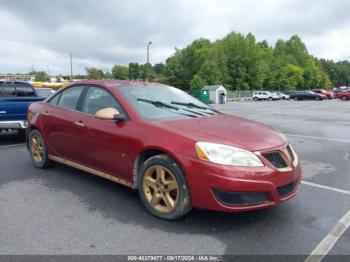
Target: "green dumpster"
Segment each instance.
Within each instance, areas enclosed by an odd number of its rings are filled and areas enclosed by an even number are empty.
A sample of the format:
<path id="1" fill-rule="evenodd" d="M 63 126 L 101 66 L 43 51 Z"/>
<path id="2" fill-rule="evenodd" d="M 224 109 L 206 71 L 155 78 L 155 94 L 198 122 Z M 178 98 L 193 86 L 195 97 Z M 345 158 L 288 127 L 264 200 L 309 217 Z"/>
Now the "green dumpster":
<path id="1" fill-rule="evenodd" d="M 191 89 L 191 95 L 196 98 L 200 100 L 201 98 L 201 89 L 197 88 L 193 88 L 195 89 Z"/>
<path id="2" fill-rule="evenodd" d="M 205 90 L 201 90 L 200 95 L 200 100 L 204 103 L 209 104 L 210 100 L 209 99 L 209 91 Z"/>

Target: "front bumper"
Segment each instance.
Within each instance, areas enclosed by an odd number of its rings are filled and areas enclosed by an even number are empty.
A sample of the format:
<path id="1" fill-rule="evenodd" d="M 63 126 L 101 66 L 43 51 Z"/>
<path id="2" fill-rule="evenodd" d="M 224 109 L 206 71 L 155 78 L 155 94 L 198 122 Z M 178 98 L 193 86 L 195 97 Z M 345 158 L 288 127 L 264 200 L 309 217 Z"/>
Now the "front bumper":
<path id="1" fill-rule="evenodd" d="M 301 183 L 301 168 L 300 163 L 295 167 L 283 172 L 269 166 L 248 168 L 232 167 L 214 164 L 191 158 L 183 157 L 182 162 L 185 168 L 185 171 L 190 190 L 192 206 L 199 208 L 221 211 L 235 212 L 253 210 L 277 205 L 293 197 L 299 192 Z"/>
<path id="2" fill-rule="evenodd" d="M 25 120 L 15 120 L 11 121 L 0 121 L 0 129 L 26 129 L 28 122 Z"/>

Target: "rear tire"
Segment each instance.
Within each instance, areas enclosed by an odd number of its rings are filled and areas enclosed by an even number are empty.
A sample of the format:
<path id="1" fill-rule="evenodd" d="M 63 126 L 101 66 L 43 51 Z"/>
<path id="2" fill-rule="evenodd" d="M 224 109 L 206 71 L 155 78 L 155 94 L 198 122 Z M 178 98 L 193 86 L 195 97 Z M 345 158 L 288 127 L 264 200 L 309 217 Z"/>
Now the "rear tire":
<path id="1" fill-rule="evenodd" d="M 341 98 L 339 98 L 343 101 L 346 101 L 350 99 L 345 96 L 341 96 Z"/>
<path id="2" fill-rule="evenodd" d="M 269 101 L 273 101 L 273 98 L 271 97 L 268 98 Z"/>
<path id="3" fill-rule="evenodd" d="M 153 215 L 159 218 L 169 220 L 175 220 L 180 218 L 190 211 L 192 207 L 190 201 L 190 195 L 186 181 L 185 176 L 177 163 L 166 154 L 162 154 L 151 157 L 142 164 L 137 177 L 137 182 L 139 195 L 146 209 Z"/>
<path id="4" fill-rule="evenodd" d="M 256 97 L 254 97 L 253 100 L 256 101 L 259 99 Z"/>
<path id="5" fill-rule="evenodd" d="M 28 144 L 31 158 L 34 165 L 38 168 L 46 168 L 53 165 L 54 162 L 49 159 L 48 156 L 45 145 L 44 140 L 41 134 L 38 130 L 34 129 L 29 132 L 28 137 Z"/>

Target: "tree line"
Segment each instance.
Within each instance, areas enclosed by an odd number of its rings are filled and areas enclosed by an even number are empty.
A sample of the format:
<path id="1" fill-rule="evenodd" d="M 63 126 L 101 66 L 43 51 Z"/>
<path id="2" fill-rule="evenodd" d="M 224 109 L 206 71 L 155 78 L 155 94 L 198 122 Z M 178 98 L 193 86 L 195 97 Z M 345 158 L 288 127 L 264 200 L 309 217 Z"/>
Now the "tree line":
<path id="1" fill-rule="evenodd" d="M 146 80 L 168 84 L 185 90 L 199 88 L 209 85 L 216 85 L 220 84 L 231 90 L 285 90 L 321 88 L 328 89 L 333 86 L 350 86 L 350 61 L 335 62 L 331 60 L 319 59 L 310 54 L 299 36 L 295 35 L 287 40 L 278 40 L 273 47 L 265 41 L 258 42 L 252 33 L 245 35 L 233 32 L 223 38 L 214 42 L 201 38 L 194 41 L 183 49 L 175 49 L 174 54 L 167 59 L 165 64 L 161 63 L 153 65 L 149 64 L 129 63 L 129 66 L 117 65 L 113 66 L 110 73 L 94 68 L 86 68 L 87 79 L 100 79 L 105 78 L 137 80 Z"/>

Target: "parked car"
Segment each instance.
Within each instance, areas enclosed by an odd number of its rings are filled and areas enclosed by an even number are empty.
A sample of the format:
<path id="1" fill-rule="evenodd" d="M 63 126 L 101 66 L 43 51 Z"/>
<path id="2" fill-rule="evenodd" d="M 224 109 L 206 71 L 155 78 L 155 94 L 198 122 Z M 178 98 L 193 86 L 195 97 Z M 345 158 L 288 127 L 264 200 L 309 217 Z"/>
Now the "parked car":
<path id="1" fill-rule="evenodd" d="M 36 92 L 38 96 L 46 98 L 50 96 L 56 92 L 53 89 L 49 88 L 44 88 L 40 87 L 42 88 L 35 88 Z"/>
<path id="2" fill-rule="evenodd" d="M 315 93 L 319 94 L 323 94 L 324 95 L 329 99 L 333 99 L 335 97 L 333 92 L 322 89 L 313 89 L 312 91 Z"/>
<path id="3" fill-rule="evenodd" d="M 253 93 L 253 97 L 252 95 L 253 100 L 257 101 L 266 100 L 270 100 L 270 101 L 274 100 L 278 100 L 280 98 L 277 95 L 277 94 L 267 91 L 256 91 L 254 92 Z"/>
<path id="4" fill-rule="evenodd" d="M 292 91 L 281 91 L 283 94 L 288 95 L 289 95 L 289 96 L 291 100 L 292 96 L 297 92 L 294 90 Z"/>
<path id="5" fill-rule="evenodd" d="M 344 91 L 342 92 L 338 92 L 335 94 L 335 98 L 337 98 L 343 100 L 343 101 L 350 100 L 350 91 Z"/>
<path id="6" fill-rule="evenodd" d="M 291 96 L 292 99 L 297 100 L 323 100 L 328 98 L 326 96 L 322 94 L 318 94 L 311 91 L 298 91 L 292 95 Z"/>
<path id="7" fill-rule="evenodd" d="M 250 120 L 221 113 L 178 89 L 160 84 L 122 81 L 80 81 L 60 90 L 47 101 L 31 104 L 28 113 L 29 126 L 27 133 L 27 144 L 33 164 L 39 168 L 49 167 L 53 162 L 59 162 L 97 175 L 137 190 L 142 201 L 149 212 L 158 217 L 171 220 L 181 217 L 195 207 L 221 211 L 238 212 L 274 206 L 295 196 L 299 190 L 301 179 L 301 166 L 297 155 L 285 136 L 274 129 Z"/>
<path id="8" fill-rule="evenodd" d="M 27 110 L 30 103 L 43 100 L 45 98 L 38 97 L 33 87 L 29 83 L 20 81 L 8 82 L 10 81 L 0 81 L 0 131 L 16 130 L 20 133 L 24 133 L 25 129 L 27 125 Z"/>
<path id="9" fill-rule="evenodd" d="M 290 96 L 281 92 L 277 92 L 273 93 L 277 95 L 276 96 L 279 98 L 277 99 L 284 100 L 289 100 L 290 98 Z"/>

